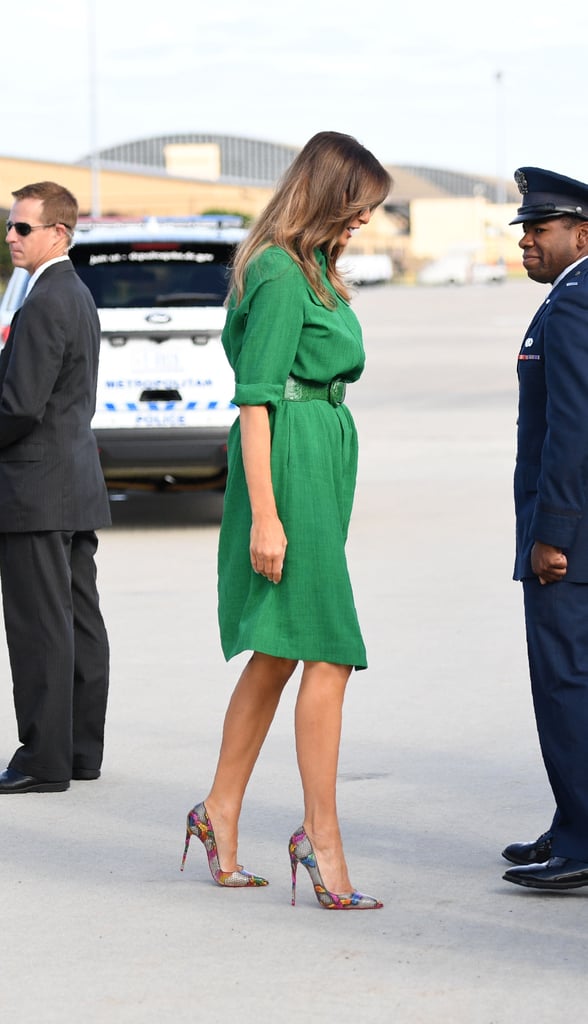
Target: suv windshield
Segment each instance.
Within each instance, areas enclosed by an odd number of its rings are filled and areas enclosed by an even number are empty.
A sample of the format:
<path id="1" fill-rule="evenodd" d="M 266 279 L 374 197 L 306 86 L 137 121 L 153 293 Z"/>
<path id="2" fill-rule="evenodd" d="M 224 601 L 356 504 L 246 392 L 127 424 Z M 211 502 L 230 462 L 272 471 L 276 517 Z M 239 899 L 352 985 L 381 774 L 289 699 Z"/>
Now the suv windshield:
<path id="1" fill-rule="evenodd" d="M 232 256 L 232 246 L 220 243 L 164 242 L 116 242 L 104 243 L 74 245 L 69 254 L 79 275 L 89 288 L 98 308 L 200 306 L 222 306 L 227 293 L 229 274 L 227 264 Z"/>

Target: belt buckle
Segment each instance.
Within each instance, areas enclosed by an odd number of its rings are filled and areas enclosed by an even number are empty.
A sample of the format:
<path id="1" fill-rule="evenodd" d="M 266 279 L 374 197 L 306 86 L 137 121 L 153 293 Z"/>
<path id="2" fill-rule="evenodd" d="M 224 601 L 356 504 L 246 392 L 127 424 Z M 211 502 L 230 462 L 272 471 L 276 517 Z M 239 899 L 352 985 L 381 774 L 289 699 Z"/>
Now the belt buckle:
<path id="1" fill-rule="evenodd" d="M 330 382 L 328 386 L 328 401 L 334 406 L 342 404 L 344 400 L 346 392 L 346 384 L 344 380 L 336 379 Z"/>

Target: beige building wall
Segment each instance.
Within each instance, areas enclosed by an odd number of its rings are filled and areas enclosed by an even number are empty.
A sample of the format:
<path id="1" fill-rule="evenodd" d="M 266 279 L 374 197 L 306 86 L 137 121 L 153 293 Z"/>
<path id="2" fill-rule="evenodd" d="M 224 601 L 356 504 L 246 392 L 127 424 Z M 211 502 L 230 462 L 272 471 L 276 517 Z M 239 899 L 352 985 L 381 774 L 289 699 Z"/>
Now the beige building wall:
<path id="1" fill-rule="evenodd" d="M 257 216 L 267 203 L 273 192 L 271 187 L 228 184 L 212 181 L 107 170 L 100 170 L 98 180 L 101 215 L 130 217 L 157 216 L 185 216 L 201 214 L 209 210 L 219 210 L 239 213 L 253 217 Z M 11 191 L 28 183 L 45 180 L 56 180 L 72 191 L 77 197 L 82 215 L 92 211 L 92 173 L 89 168 L 57 163 L 6 158 L 0 158 L 0 208 L 9 209 L 13 202 Z M 381 210 L 377 210 L 368 226 L 363 228 L 351 251 L 371 253 L 392 252 L 397 230 L 393 220 Z"/>
<path id="2" fill-rule="evenodd" d="M 520 252 L 516 242 L 521 236 L 520 226 L 509 227 L 508 222 L 516 213 L 516 205 L 495 206 L 480 195 L 469 198 L 441 198 L 413 199 L 410 204 L 410 235 L 399 233 L 398 222 L 381 208 L 375 211 L 370 223 L 359 232 L 348 250 L 353 253 L 388 253 L 409 271 L 450 251 L 467 249 L 475 260 L 492 262 L 500 258 L 513 266 L 520 266 Z M 101 215 L 134 217 L 198 215 L 210 210 L 228 211 L 256 217 L 274 192 L 271 187 L 240 185 L 186 177 L 107 170 L 100 170 L 98 181 Z M 93 182 L 90 168 L 52 162 L 0 157 L 0 208 L 9 209 L 12 204 L 11 191 L 33 181 L 55 180 L 70 188 L 78 199 L 82 214 L 90 214 L 92 207 Z M 177 159 L 179 154 L 168 154 Z"/>
<path id="3" fill-rule="evenodd" d="M 509 226 L 509 222 L 516 214 L 517 205 L 513 204 L 491 204 L 482 195 L 469 198 L 439 199 L 415 199 L 410 203 L 411 238 L 411 252 L 416 264 L 440 258 L 450 253 L 465 252 L 470 253 L 473 260 L 481 262 L 495 262 L 501 258 L 508 264 L 520 264 L 520 250 L 517 243 L 521 235 L 520 226 Z"/>
<path id="4" fill-rule="evenodd" d="M 186 178 L 216 181 L 221 177 L 221 154 L 220 147 L 215 144 L 169 144 L 164 147 L 164 156 L 166 173 Z"/>
<path id="5" fill-rule="evenodd" d="M 98 177 L 101 215 L 134 216 L 163 216 L 198 215 L 209 209 L 224 209 L 254 216 L 263 208 L 272 193 L 272 188 L 236 185 L 225 185 L 221 183 L 119 171 L 101 170 Z M 12 205 L 11 191 L 29 183 L 44 180 L 54 180 L 66 186 L 76 195 L 82 213 L 89 214 L 92 207 L 92 174 L 90 168 L 52 162 L 34 161 L 0 157 L 0 206 L 7 209 Z"/>

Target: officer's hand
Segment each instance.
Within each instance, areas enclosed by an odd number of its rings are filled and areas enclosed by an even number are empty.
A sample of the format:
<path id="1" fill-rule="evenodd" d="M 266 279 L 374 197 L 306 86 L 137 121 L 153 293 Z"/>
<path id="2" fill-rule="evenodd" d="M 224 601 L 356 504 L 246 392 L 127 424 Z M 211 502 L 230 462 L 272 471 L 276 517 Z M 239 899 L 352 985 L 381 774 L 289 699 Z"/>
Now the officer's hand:
<path id="1" fill-rule="evenodd" d="M 533 571 L 538 577 L 541 584 L 553 583 L 559 581 L 565 577 L 567 570 L 567 559 L 561 549 L 541 542 L 535 542 L 531 552 L 531 563 Z"/>

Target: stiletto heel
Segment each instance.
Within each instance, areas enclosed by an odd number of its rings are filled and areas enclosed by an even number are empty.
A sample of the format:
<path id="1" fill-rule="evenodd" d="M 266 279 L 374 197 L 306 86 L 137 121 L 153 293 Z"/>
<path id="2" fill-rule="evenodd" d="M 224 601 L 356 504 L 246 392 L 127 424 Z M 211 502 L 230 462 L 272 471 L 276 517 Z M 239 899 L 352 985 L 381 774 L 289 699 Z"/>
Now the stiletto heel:
<path id="1" fill-rule="evenodd" d="M 269 882 L 260 876 L 255 875 L 241 869 L 230 872 L 221 871 L 214 832 L 204 804 L 200 803 L 189 812 L 187 818 L 185 846 L 181 866 L 183 872 L 191 837 L 194 834 L 203 844 L 206 850 L 209 868 L 214 881 L 219 885 L 225 887 L 243 887 L 266 886 Z"/>
<path id="2" fill-rule="evenodd" d="M 383 907 L 382 903 L 373 897 L 355 891 L 345 894 L 338 894 L 328 891 L 323 883 L 311 842 L 302 825 L 291 837 L 289 843 L 289 850 L 292 873 L 292 905 L 295 905 L 296 872 L 299 862 L 305 866 L 310 876 L 319 905 L 326 909 L 342 910 L 363 909 L 378 909 Z"/>
<path id="3" fill-rule="evenodd" d="M 296 900 L 296 876 L 298 863 L 298 859 L 296 853 L 296 847 L 293 842 L 294 836 L 290 839 L 289 848 L 291 866 L 292 884 L 292 890 L 291 903 L 294 907 Z"/>

